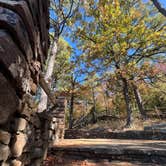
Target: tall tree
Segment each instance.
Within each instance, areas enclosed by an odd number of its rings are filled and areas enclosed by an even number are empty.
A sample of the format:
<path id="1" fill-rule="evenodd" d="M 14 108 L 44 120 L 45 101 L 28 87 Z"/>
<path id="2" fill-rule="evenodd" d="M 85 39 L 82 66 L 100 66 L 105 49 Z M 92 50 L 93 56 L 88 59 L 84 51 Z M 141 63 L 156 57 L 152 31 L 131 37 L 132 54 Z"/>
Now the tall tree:
<path id="1" fill-rule="evenodd" d="M 45 77 L 46 82 L 48 82 L 51 88 L 52 73 L 53 74 L 55 62 L 56 54 L 57 56 L 58 44 L 59 38 L 63 31 L 67 23 L 77 9 L 78 7 L 79 1 L 75 0 L 64 1 L 62 0 L 51 0 L 50 3 L 50 19 L 52 35 L 50 51 L 47 62 Z M 39 104 L 38 108 L 38 112 L 42 112 L 42 111 L 47 109 L 47 100 L 48 100 L 47 96 L 43 90 L 42 90 Z"/>
<path id="2" fill-rule="evenodd" d="M 70 90 L 70 98 L 69 102 L 70 100 L 69 104 L 70 102 L 69 111 L 69 129 L 72 129 L 73 127 L 74 120 L 73 116 L 74 110 L 74 105 L 76 93 L 75 90 L 76 92 L 76 87 L 77 81 L 76 83 L 77 76 L 73 76 L 75 75 L 73 73 L 70 78 L 70 87 L 71 85 Z"/>
<path id="3" fill-rule="evenodd" d="M 107 87 L 105 83 L 104 82 L 101 86 L 104 100 L 105 110 L 107 116 L 109 112 L 107 111 L 109 111 L 108 108 L 108 94 Z"/>
<path id="4" fill-rule="evenodd" d="M 58 44 L 58 49 L 57 54 L 55 58 L 54 67 L 52 78 L 52 88 L 55 89 L 60 90 L 58 86 L 57 87 L 57 83 L 61 81 L 66 79 L 66 78 L 70 72 L 71 66 L 70 59 L 72 55 L 72 49 L 68 42 L 67 42 L 62 38 L 60 38 Z"/>
<path id="5" fill-rule="evenodd" d="M 141 74 L 139 70 L 144 63 L 145 59 L 149 59 L 153 61 L 157 58 L 165 53 L 166 49 L 165 26 L 164 22 L 165 18 L 160 15 L 156 12 L 151 4 L 146 4 L 141 1 L 129 0 L 107 0 L 98 2 L 94 1 L 90 1 L 89 4 L 90 7 L 87 10 L 88 19 L 92 21 L 82 24 L 77 34 L 79 38 L 82 43 L 81 47 L 84 53 L 85 60 L 88 67 L 93 68 L 101 75 L 106 72 L 110 71 L 114 72 L 117 79 L 121 84 L 126 104 L 127 117 L 127 121 L 126 126 L 129 126 L 131 122 L 131 107 L 129 90 L 131 86 L 131 80 L 135 79 Z M 137 72 L 135 75 L 134 70 L 138 68 Z M 139 104 L 138 99 L 137 101 L 140 109 L 141 108 Z"/>

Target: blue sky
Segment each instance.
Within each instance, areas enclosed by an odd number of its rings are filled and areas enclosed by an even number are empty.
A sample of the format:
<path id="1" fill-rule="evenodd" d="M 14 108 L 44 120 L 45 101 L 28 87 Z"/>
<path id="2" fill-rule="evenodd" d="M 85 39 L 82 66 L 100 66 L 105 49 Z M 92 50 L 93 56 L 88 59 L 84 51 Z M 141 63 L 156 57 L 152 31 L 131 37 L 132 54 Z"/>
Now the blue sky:
<path id="1" fill-rule="evenodd" d="M 166 8 L 166 0 L 158 0 L 162 5 L 162 6 Z M 148 2 L 150 0 L 143 0 L 144 2 Z"/>
<path id="2" fill-rule="evenodd" d="M 164 7 L 166 8 L 166 0 L 159 0 L 159 1 L 163 6 Z"/>

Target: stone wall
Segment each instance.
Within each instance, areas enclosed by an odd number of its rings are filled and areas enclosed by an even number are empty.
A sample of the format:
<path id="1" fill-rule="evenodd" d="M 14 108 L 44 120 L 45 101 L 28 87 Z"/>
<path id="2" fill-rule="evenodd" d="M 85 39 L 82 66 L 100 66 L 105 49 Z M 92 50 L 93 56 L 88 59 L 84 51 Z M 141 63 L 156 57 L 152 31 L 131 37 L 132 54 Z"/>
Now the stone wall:
<path id="1" fill-rule="evenodd" d="M 41 161 L 46 157 L 48 145 L 54 142 L 55 138 L 63 138 L 63 123 L 65 106 L 63 97 L 56 99 L 57 105 L 49 111 L 39 114 L 37 112 L 37 107 L 33 100 L 33 95 L 35 95 L 39 82 L 40 72 L 41 74 L 48 53 L 49 45 L 49 39 L 48 35 L 49 29 L 49 0 L 0 0 L 0 165 L 5 166 L 9 165 L 13 166 L 30 165 L 41 165 Z"/>
<path id="2" fill-rule="evenodd" d="M 64 135 L 64 122 L 65 98 L 61 97 L 56 99 L 58 104 L 53 108 L 49 111 L 41 113 L 36 113 L 36 105 L 31 97 L 27 95 L 26 100 L 22 106 L 22 112 L 16 112 L 13 116 L 10 121 L 8 121 L 5 125 L 0 127 L 0 161 L 2 166 L 12 165 L 13 166 L 29 165 L 30 166 L 40 166 L 42 162 L 45 158 L 47 154 L 47 150 L 49 146 L 51 146 L 60 139 L 63 139 Z"/>

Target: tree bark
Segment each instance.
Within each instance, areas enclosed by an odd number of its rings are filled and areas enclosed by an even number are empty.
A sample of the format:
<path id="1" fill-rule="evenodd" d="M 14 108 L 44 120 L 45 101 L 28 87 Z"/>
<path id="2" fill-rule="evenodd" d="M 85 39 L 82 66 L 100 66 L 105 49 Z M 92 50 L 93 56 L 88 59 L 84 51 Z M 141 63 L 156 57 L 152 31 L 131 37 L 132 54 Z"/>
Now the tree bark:
<path id="1" fill-rule="evenodd" d="M 55 36 L 53 40 L 52 46 L 51 49 L 49 58 L 46 72 L 45 76 L 45 80 L 49 85 L 51 88 L 51 80 L 54 68 L 55 60 L 57 52 L 57 49 L 58 37 Z M 41 96 L 40 101 L 38 107 L 38 112 L 42 112 L 47 109 L 48 98 L 46 93 L 45 93 L 43 89 L 41 89 Z"/>
<path id="2" fill-rule="evenodd" d="M 75 96 L 74 92 L 75 86 L 75 81 L 73 81 L 72 84 L 72 90 L 71 94 L 70 103 L 69 116 L 69 129 L 72 129 L 73 127 L 73 118 L 74 106 L 74 102 Z"/>
<path id="3" fill-rule="evenodd" d="M 131 116 L 132 112 L 131 106 L 130 102 L 129 89 L 127 81 L 125 78 L 122 78 L 123 86 L 123 93 L 126 105 L 127 116 L 126 123 L 125 127 L 130 127 L 132 120 L 132 114 Z"/>
<path id="4" fill-rule="evenodd" d="M 103 96 L 104 100 L 105 108 L 106 115 L 108 115 L 108 102 L 107 95 L 104 89 L 103 90 Z"/>
<path id="5" fill-rule="evenodd" d="M 73 117 L 74 103 L 74 93 L 71 94 L 70 104 L 69 117 L 69 129 L 72 129 L 73 127 Z"/>
<path id="6" fill-rule="evenodd" d="M 138 106 L 138 108 L 142 118 L 145 119 L 146 119 L 146 115 L 142 101 L 142 98 L 138 88 L 136 85 L 133 85 L 134 97 L 135 95 L 136 102 Z"/>
<path id="7" fill-rule="evenodd" d="M 132 109 L 130 101 L 129 90 L 129 88 L 128 83 L 126 78 L 124 78 L 120 73 L 119 78 L 120 80 L 121 78 L 123 85 L 123 93 L 125 101 L 126 107 L 127 116 L 126 123 L 125 127 L 130 127 L 130 126 L 132 122 Z M 120 69 L 119 65 L 116 63 L 115 65 L 117 69 Z"/>
<path id="8" fill-rule="evenodd" d="M 55 105 L 56 104 L 55 97 L 52 93 L 49 86 L 46 82 L 43 75 L 40 73 L 39 85 L 40 85 L 44 92 L 45 92 L 52 103 L 53 104 Z"/>
<path id="9" fill-rule="evenodd" d="M 96 113 L 96 101 L 95 96 L 94 87 L 92 87 L 92 95 L 93 103 L 92 116 L 92 122 L 95 123 L 97 122 Z"/>
<path id="10" fill-rule="evenodd" d="M 88 100 L 86 100 L 85 103 L 85 114 L 87 114 L 88 110 Z"/>

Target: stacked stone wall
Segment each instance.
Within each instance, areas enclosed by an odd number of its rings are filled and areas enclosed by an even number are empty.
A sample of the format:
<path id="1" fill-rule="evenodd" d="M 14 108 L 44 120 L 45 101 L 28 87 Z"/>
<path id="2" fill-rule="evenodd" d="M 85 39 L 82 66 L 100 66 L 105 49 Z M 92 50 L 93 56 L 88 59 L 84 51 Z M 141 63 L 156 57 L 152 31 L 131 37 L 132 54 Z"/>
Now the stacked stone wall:
<path id="1" fill-rule="evenodd" d="M 5 166 L 20 166 L 24 165 L 31 166 L 40 166 L 44 160 L 47 154 L 47 150 L 49 146 L 51 146 L 58 141 L 64 138 L 64 129 L 65 107 L 65 98 L 61 97 L 56 99 L 57 104 L 54 108 L 49 111 L 46 111 L 42 113 L 36 113 L 36 105 L 31 96 L 26 96 L 27 101 L 23 103 L 21 112 L 15 112 L 10 121 L 5 124 L 0 126 L 0 165 Z"/>
<path id="2" fill-rule="evenodd" d="M 63 130 L 60 129 L 59 125 L 63 126 L 64 112 L 65 106 L 63 97 L 57 99 L 57 104 L 53 110 L 41 114 L 37 113 L 37 106 L 34 101 L 33 98 L 39 85 L 40 74 L 43 69 L 44 63 L 47 57 L 49 46 L 49 0 L 0 0 L 0 165 L 5 166 L 19 166 L 26 165 L 33 166 L 42 165 L 42 160 L 46 157 L 48 145 L 52 145 L 56 138 L 63 138 Z M 57 114 L 54 112 L 60 110 Z"/>

